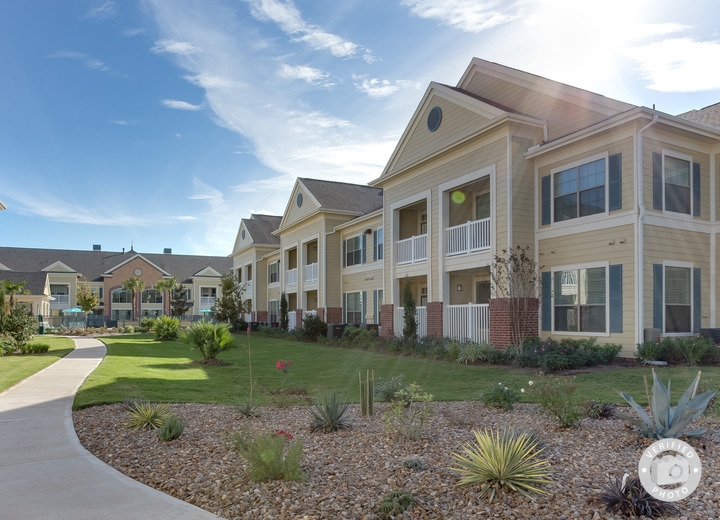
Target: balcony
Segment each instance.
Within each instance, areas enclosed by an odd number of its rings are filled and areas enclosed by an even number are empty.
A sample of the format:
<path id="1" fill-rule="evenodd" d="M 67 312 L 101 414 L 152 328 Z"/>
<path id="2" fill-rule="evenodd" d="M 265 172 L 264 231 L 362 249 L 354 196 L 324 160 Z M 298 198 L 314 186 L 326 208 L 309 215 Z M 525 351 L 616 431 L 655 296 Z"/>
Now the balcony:
<path id="1" fill-rule="evenodd" d="M 297 284 L 298 276 L 298 272 L 297 268 L 293 268 L 286 271 L 286 275 L 285 280 L 286 285 L 295 285 Z"/>
<path id="2" fill-rule="evenodd" d="M 312 263 L 304 267 L 304 282 L 317 282 L 319 278 L 319 267 L 318 263 Z"/>
<path id="3" fill-rule="evenodd" d="M 217 298 L 213 297 L 202 296 L 200 299 L 200 303 L 201 309 L 208 309 L 215 305 L 216 299 Z"/>
<path id="4" fill-rule="evenodd" d="M 486 250 L 490 248 L 490 218 L 472 221 L 445 229 L 446 235 L 447 252 L 446 255 L 450 256 Z"/>
<path id="5" fill-rule="evenodd" d="M 407 239 L 401 240 L 397 242 L 397 265 L 410 264 L 427 260 L 427 233 L 419 236 L 413 236 Z"/>

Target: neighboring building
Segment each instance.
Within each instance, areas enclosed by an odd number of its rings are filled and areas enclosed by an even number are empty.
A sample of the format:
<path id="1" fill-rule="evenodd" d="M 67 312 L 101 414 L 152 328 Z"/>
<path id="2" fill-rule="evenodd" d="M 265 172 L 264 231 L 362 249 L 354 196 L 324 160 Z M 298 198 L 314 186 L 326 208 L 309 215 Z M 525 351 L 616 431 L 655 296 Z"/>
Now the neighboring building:
<path id="1" fill-rule="evenodd" d="M 26 288 L 31 294 L 22 296 L 22 301 L 33 301 L 32 311 L 33 315 L 60 316 L 65 311 L 77 306 L 76 296 L 79 283 L 84 280 L 90 283 L 92 290 L 98 293 L 101 304 L 94 312 L 111 320 L 133 320 L 132 312 L 131 295 L 122 288 L 123 282 L 133 277 L 139 277 L 144 283 L 145 289 L 139 297 L 141 317 L 170 314 L 170 303 L 162 292 L 155 289 L 155 284 L 160 280 L 173 277 L 185 287 L 191 306 L 186 315 L 200 315 L 214 304 L 220 292 L 220 276 L 231 272 L 232 262 L 228 257 L 182 255 L 172 254 L 168 248 L 164 254 L 137 253 L 133 250 L 126 252 L 102 252 L 100 246 L 94 246 L 93 251 L 85 251 L 0 247 L 0 279 L 19 280 L 27 281 Z"/>
<path id="2" fill-rule="evenodd" d="M 720 155 L 720 104 L 676 116 L 626 103 L 480 59 L 473 59 L 456 87 L 431 82 L 380 177 L 367 187 L 299 178 L 282 217 L 272 234 L 279 242 L 262 239 L 237 240 L 233 253 L 233 269 L 267 273 L 267 282 L 254 281 L 255 318 L 274 318 L 281 291 L 288 293 L 292 310 L 314 311 L 327 322 L 382 323 L 383 336 L 401 332 L 401 300 L 404 283 L 410 283 L 418 308 L 421 333 L 506 343 L 502 330 L 489 331 L 490 269 L 494 256 L 517 245 L 528 246 L 542 271 L 538 331 L 544 337 L 596 337 L 599 342 L 622 343 L 624 356 L 631 356 L 636 344 L 653 335 L 693 335 L 703 328 L 717 328 L 720 315 L 717 303 L 718 241 L 718 159 Z M 241 234 L 257 216 L 241 221 Z"/>

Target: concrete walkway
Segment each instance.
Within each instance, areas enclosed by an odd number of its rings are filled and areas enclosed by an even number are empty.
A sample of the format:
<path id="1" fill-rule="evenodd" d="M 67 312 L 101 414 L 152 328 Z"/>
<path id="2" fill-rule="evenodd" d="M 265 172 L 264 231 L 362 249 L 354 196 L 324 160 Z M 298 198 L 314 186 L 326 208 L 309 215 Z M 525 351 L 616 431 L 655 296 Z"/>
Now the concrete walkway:
<path id="1" fill-rule="evenodd" d="M 47 368 L 0 394 L 0 518 L 24 520 L 139 519 L 218 519 L 215 515 L 130 479 L 97 459 L 81 446 L 74 430 L 71 410 L 75 394 L 84 380 L 100 363 L 106 352 L 104 344 L 93 338 L 75 338 L 76 350 Z"/>

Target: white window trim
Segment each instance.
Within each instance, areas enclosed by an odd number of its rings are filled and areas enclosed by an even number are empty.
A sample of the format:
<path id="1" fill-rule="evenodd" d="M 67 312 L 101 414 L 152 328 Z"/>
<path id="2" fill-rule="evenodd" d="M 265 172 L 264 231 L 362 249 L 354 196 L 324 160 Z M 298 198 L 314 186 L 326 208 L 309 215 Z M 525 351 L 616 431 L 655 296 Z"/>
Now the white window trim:
<path id="1" fill-rule="evenodd" d="M 682 218 L 693 219 L 694 212 L 693 181 L 693 157 L 676 151 L 663 148 L 661 152 L 662 156 L 662 163 L 661 167 L 662 171 L 662 210 L 663 214 L 678 216 Z M 666 210 L 665 205 L 665 188 L 666 184 L 665 175 L 665 157 L 671 157 L 676 159 L 688 161 L 689 165 L 689 178 L 690 204 L 689 213 L 677 212 Z"/>
<path id="2" fill-rule="evenodd" d="M 581 159 L 550 170 L 551 206 L 551 225 L 558 228 L 567 227 L 576 227 L 579 220 L 585 222 L 607 218 L 609 214 L 609 177 L 609 152 L 604 152 L 592 156 L 588 156 Z M 605 163 L 605 180 L 604 184 L 605 190 L 605 208 L 603 212 L 585 216 L 578 216 L 574 218 L 558 222 L 555 221 L 555 185 L 554 178 L 555 174 L 573 168 L 603 159 Z"/>
<path id="3" fill-rule="evenodd" d="M 279 260 L 277 260 L 268 263 L 268 273 L 267 278 L 269 287 L 275 287 L 280 285 L 280 278 L 281 264 Z M 270 269 L 272 265 L 277 265 L 277 281 L 271 282 L 270 280 L 271 274 Z"/>
<path id="4" fill-rule="evenodd" d="M 363 242 L 362 237 L 363 233 L 359 233 L 357 234 L 349 235 L 343 239 L 343 246 L 344 258 L 341 259 L 341 268 L 346 269 L 353 269 L 358 268 L 366 263 L 362 261 L 363 251 Z M 360 262 L 352 265 L 345 265 L 347 260 L 347 242 L 358 237 L 360 256 Z"/>
<path id="5" fill-rule="evenodd" d="M 381 242 L 378 241 L 377 245 L 374 248 L 373 255 L 376 259 L 375 262 L 383 262 L 385 254 L 384 248 L 385 242 L 384 229 L 382 226 L 373 231 L 375 234 L 382 233 L 383 241 Z M 378 257 L 381 256 L 378 254 L 381 248 L 382 244 L 383 258 Z"/>
<path id="6" fill-rule="evenodd" d="M 348 300 L 347 296 L 353 294 L 359 294 L 360 309 L 352 312 L 356 312 L 360 313 L 361 321 L 356 323 L 364 323 L 364 318 L 365 318 L 362 314 L 363 301 L 362 294 L 363 291 L 348 291 L 345 294 L 346 309 L 343 309 L 344 313 L 344 319 L 345 323 L 351 323 L 347 320 L 348 308 L 349 307 L 347 304 Z M 355 323 L 357 322 L 352 322 Z"/>
<path id="7" fill-rule="evenodd" d="M 610 337 L 610 314 L 609 310 L 610 300 L 610 289 L 609 268 L 610 264 L 607 260 L 602 262 L 597 262 L 581 264 L 573 264 L 562 266 L 556 266 L 551 269 L 552 277 L 551 283 L 552 291 L 551 303 L 552 317 L 552 333 L 556 333 L 569 336 L 590 337 L 588 336 L 599 337 Z M 605 300 L 606 314 L 605 332 L 561 331 L 555 329 L 555 296 L 554 291 L 556 272 L 604 267 L 606 271 L 606 291 Z"/>
<path id="8" fill-rule="evenodd" d="M 695 309 L 694 308 L 694 285 L 693 281 L 694 271 L 694 265 L 692 262 L 676 261 L 663 261 L 663 274 L 662 278 L 663 290 L 663 300 L 662 304 L 663 308 L 663 328 L 662 335 L 670 337 L 688 337 L 694 335 L 693 331 L 695 327 L 694 320 Z M 690 306 L 691 310 L 690 317 L 690 332 L 684 333 L 666 333 L 665 330 L 667 322 L 666 317 L 666 303 L 665 299 L 667 294 L 665 284 L 666 280 L 665 267 L 673 267 L 686 268 L 690 269 Z"/>

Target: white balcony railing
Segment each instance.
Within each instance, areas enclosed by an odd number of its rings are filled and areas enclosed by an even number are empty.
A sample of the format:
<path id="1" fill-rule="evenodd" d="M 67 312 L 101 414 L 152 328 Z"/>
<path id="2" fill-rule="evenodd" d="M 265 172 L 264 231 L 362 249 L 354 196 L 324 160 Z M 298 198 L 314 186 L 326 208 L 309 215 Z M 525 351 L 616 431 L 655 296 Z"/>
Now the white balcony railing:
<path id="1" fill-rule="evenodd" d="M 253 283 L 252 280 L 250 280 L 243 283 L 244 288 L 242 293 L 245 298 L 251 298 L 252 294 Z"/>
<path id="2" fill-rule="evenodd" d="M 427 260 L 427 233 L 419 236 L 414 236 L 397 242 L 397 264 L 403 264 L 414 263 Z"/>
<path id="3" fill-rule="evenodd" d="M 297 268 L 292 268 L 294 269 L 287 270 L 286 273 L 286 279 L 285 281 L 286 285 L 295 285 L 297 284 L 298 276 L 298 272 Z"/>
<path id="4" fill-rule="evenodd" d="M 216 297 L 206 297 L 204 296 L 200 298 L 200 303 L 201 309 L 209 309 L 214 305 L 216 301 Z"/>
<path id="5" fill-rule="evenodd" d="M 416 306 L 415 318 L 417 326 L 416 330 L 417 336 L 421 338 L 427 336 L 427 314 L 425 306 Z M 404 320 L 404 307 L 398 307 L 395 309 L 394 326 L 396 336 L 403 336 Z"/>
<path id="6" fill-rule="evenodd" d="M 69 304 L 69 295 L 59 294 L 55 294 L 51 295 L 55 298 L 54 304 Z"/>
<path id="7" fill-rule="evenodd" d="M 462 254 L 484 250 L 490 248 L 490 218 L 480 220 L 472 221 L 446 229 L 447 256 Z"/>
<path id="8" fill-rule="evenodd" d="M 307 310 L 309 311 L 304 311 L 304 317 L 313 316 L 317 316 L 317 310 Z"/>
<path id="9" fill-rule="evenodd" d="M 460 341 L 468 341 L 478 343 L 487 343 L 489 339 L 488 333 L 489 327 L 489 308 L 488 304 L 467 304 L 463 305 L 449 305 L 445 307 L 444 316 L 444 336 Z"/>
<path id="10" fill-rule="evenodd" d="M 314 264 L 309 264 L 304 267 L 304 282 L 317 282 L 319 277 L 319 270 L 318 263 L 312 263 Z"/>

